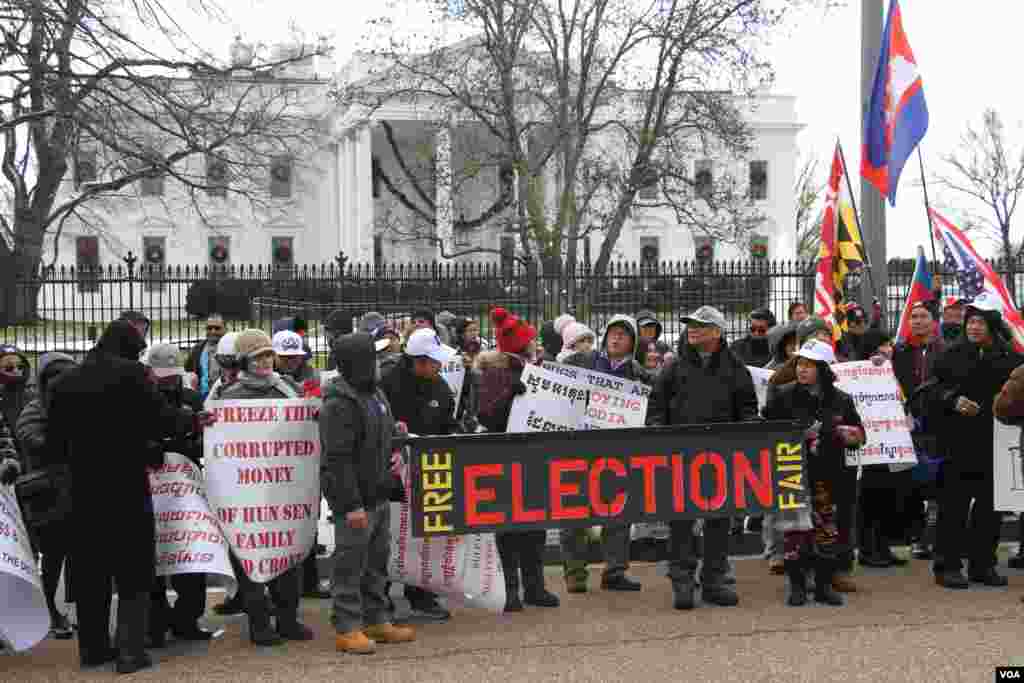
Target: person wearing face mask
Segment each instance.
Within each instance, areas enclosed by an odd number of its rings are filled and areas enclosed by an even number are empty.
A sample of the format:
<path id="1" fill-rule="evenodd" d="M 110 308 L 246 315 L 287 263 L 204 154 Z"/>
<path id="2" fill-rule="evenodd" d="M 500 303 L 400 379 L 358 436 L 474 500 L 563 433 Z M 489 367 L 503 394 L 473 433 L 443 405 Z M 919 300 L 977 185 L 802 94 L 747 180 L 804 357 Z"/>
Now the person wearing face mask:
<path id="1" fill-rule="evenodd" d="M 964 309 L 965 299 L 953 296 L 945 297 L 943 302 L 942 315 L 940 330 L 941 335 L 947 346 L 951 345 L 960 340 L 963 332 Z"/>
<path id="2" fill-rule="evenodd" d="M 202 641 L 212 639 L 213 633 L 198 626 L 198 620 L 206 610 L 206 574 L 193 573 L 172 575 L 167 582 L 161 577 L 157 577 L 151 595 L 149 629 L 150 647 L 164 647 L 167 631 L 171 632 L 177 640 Z M 188 408 L 197 413 L 203 411 L 203 403 L 198 392 L 184 386 L 185 369 L 180 362 L 178 348 L 171 344 L 158 344 L 149 349 L 145 363 L 157 388 L 171 406 Z M 202 456 L 202 435 L 198 430 L 187 434 L 164 440 L 162 444 L 163 451 L 178 453 L 186 457 L 199 467 Z M 168 602 L 166 586 L 168 582 L 177 594 L 177 599 L 173 607 Z"/>
<path id="3" fill-rule="evenodd" d="M 258 584 L 249 580 L 233 553 L 232 559 L 249 622 L 249 635 L 252 643 L 263 646 L 280 644 L 282 639 L 299 641 L 312 640 L 314 632 L 298 620 L 302 565 L 292 567 L 266 584 Z M 275 372 L 275 354 L 271 340 L 262 330 L 248 329 L 240 333 L 235 342 L 237 355 L 243 367 L 238 380 L 221 393 L 222 399 L 288 399 L 301 398 L 303 390 L 290 379 Z M 265 588 L 270 590 L 275 608 L 276 629 L 272 629 L 265 592 Z"/>
<path id="4" fill-rule="evenodd" d="M 13 430 L 22 411 L 32 398 L 29 388 L 30 368 L 28 358 L 13 345 L 0 345 L 0 408 L 9 426 Z"/>
<path id="5" fill-rule="evenodd" d="M 391 543 L 389 499 L 393 489 L 394 475 L 401 463 L 400 456 L 392 450 L 392 441 L 396 433 L 394 416 L 386 396 L 379 386 L 375 341 L 369 333 L 353 333 L 336 338 L 331 344 L 340 372 L 324 387 L 324 401 L 319 420 L 322 449 L 321 486 L 334 516 L 335 540 L 332 622 L 336 631 L 335 649 L 341 653 L 368 654 L 374 652 L 376 643 L 403 643 L 415 640 L 415 629 L 391 624 L 387 587 L 388 567 Z M 433 330 L 420 332 L 433 336 Z"/>
<path id="6" fill-rule="evenodd" d="M 935 359 L 931 374 L 937 383 L 931 394 L 931 414 L 938 416 L 938 440 L 945 454 L 939 504 L 937 545 L 934 569 L 936 583 L 948 589 L 966 589 L 972 583 L 994 586 L 1007 586 L 1007 579 L 996 571 L 996 556 L 1002 515 L 994 510 L 993 453 L 993 402 L 1014 369 L 1024 363 L 1024 358 L 1012 349 L 1011 337 L 1003 322 L 1000 303 L 991 295 L 983 292 L 965 308 L 963 338 Z M 967 577 L 963 577 L 961 557 L 968 557 Z"/>
<path id="7" fill-rule="evenodd" d="M 776 326 L 776 320 L 774 314 L 765 307 L 751 312 L 749 319 L 749 334 L 731 344 L 730 348 L 734 355 L 747 365 L 761 368 L 771 361 L 773 356 L 768 337 L 769 331 Z"/>
<path id="8" fill-rule="evenodd" d="M 48 434 L 50 456 L 54 462 L 70 464 L 73 513 L 71 520 L 71 549 L 79 630 L 79 658 L 83 668 L 98 666 L 116 659 L 118 672 L 130 673 L 153 665 L 145 650 L 146 624 L 155 565 L 155 527 L 146 469 L 162 464 L 162 455 L 148 446 L 154 440 L 183 436 L 209 422 L 207 416 L 169 404 L 148 377 L 138 358 L 147 344 L 127 321 L 111 322 L 81 365 L 67 370 L 49 391 Z M 116 585 L 118 596 L 116 649 L 111 646 L 109 631 L 112 584 Z M 117 463 L 112 467 L 97 466 L 98 462 Z"/>
<path id="9" fill-rule="evenodd" d="M 58 352 L 50 352 L 42 355 L 39 360 L 37 385 L 38 395 L 26 405 L 17 421 L 16 434 L 22 456 L 22 468 L 25 474 L 46 469 L 49 459 L 47 401 L 50 389 L 62 374 L 77 365 L 72 357 Z M 67 520 L 55 520 L 35 530 L 37 549 L 42 555 L 41 572 L 44 593 L 51 618 L 51 634 L 58 639 L 69 639 L 73 637 L 73 630 L 66 616 L 59 611 L 56 605 L 56 594 L 62 569 L 70 547 L 69 525 Z"/>
<path id="10" fill-rule="evenodd" d="M 833 588 L 832 576 L 840 559 L 843 539 L 838 527 L 832 492 L 837 476 L 845 467 L 845 452 L 864 443 L 866 436 L 852 398 L 835 387 L 836 378 L 830 367 L 836 360 L 831 344 L 813 339 L 803 345 L 797 355 L 797 381 L 787 385 L 774 395 L 764 408 L 763 414 L 766 420 L 795 420 L 812 425 L 805 435 L 805 449 L 811 506 L 797 511 L 784 511 L 778 514 L 778 526 L 784 530 L 785 570 L 790 582 L 789 606 L 801 606 L 807 603 L 806 570 L 813 568 L 815 576 L 815 601 L 835 606 L 843 605 L 843 600 Z"/>
<path id="11" fill-rule="evenodd" d="M 632 317 L 620 314 L 612 317 L 607 325 L 600 350 L 579 351 L 564 359 L 563 363 L 646 384 L 651 384 L 651 376 L 635 358 L 639 337 L 636 321 Z M 628 575 L 631 525 L 627 523 L 609 523 L 602 526 L 602 547 L 606 563 L 601 582 L 602 589 L 616 591 L 640 591 L 641 583 Z M 561 535 L 565 582 L 570 593 L 581 593 L 588 591 L 588 541 L 585 529 L 562 529 Z M 570 324 L 563 333 L 563 338 L 574 328 Z"/>

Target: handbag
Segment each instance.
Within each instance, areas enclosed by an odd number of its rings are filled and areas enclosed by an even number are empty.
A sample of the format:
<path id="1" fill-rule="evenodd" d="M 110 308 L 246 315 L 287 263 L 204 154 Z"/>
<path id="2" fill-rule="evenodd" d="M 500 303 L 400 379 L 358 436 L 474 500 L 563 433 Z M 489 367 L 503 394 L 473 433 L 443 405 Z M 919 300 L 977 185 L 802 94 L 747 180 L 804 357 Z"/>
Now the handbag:
<path id="1" fill-rule="evenodd" d="M 62 521 L 70 517 L 72 510 L 71 485 L 71 467 L 66 464 L 59 464 L 33 471 L 19 477 L 15 483 L 15 493 L 21 507 L 24 522 L 30 531 L 37 530 L 55 522 Z"/>

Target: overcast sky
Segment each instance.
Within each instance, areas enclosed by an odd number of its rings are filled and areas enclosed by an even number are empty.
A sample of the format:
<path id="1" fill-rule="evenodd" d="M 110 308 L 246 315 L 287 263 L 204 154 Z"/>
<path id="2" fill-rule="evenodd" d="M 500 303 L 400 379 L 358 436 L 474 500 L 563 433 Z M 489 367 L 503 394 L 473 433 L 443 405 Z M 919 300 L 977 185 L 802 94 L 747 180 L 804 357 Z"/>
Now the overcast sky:
<path id="1" fill-rule="evenodd" d="M 978 122 L 985 107 L 994 107 L 1002 116 L 1017 144 L 1024 141 L 1019 123 L 1024 117 L 1024 99 L 1019 84 L 1021 29 L 1024 24 L 1024 4 L 1013 0 L 900 0 L 905 29 L 919 66 L 930 113 L 930 127 L 923 144 L 925 166 L 929 173 L 942 171 L 940 156 L 954 150 L 967 122 Z M 829 165 L 836 137 L 841 138 L 851 170 L 856 174 L 860 156 L 860 0 L 850 0 L 847 7 L 828 11 L 811 10 L 793 18 L 788 28 L 774 36 L 769 53 L 777 72 L 776 93 L 797 95 L 799 115 L 806 128 L 798 140 L 802 153 L 820 157 L 823 174 Z M 301 0 L 219 0 L 231 15 L 223 25 L 205 24 L 198 39 L 217 55 L 225 55 L 234 34 L 241 33 L 249 40 L 271 42 L 286 37 L 289 22 L 309 34 L 333 33 L 339 63 L 343 64 L 366 32 L 366 21 L 382 11 L 384 2 Z M 889 256 L 912 256 L 918 243 L 928 248 L 928 229 L 916 159 L 905 167 L 895 207 L 887 212 Z M 955 196 L 936 197 L 937 189 L 931 189 L 932 202 L 954 207 L 959 203 Z M 978 248 L 988 254 L 993 246 L 979 242 Z"/>

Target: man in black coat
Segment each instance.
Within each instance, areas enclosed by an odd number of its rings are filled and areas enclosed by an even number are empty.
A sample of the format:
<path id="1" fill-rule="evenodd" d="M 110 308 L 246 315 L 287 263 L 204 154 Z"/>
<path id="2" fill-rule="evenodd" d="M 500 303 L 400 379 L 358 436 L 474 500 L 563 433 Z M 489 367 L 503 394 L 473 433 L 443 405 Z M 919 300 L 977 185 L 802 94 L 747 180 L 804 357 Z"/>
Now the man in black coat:
<path id="1" fill-rule="evenodd" d="M 655 382 L 648 411 L 648 425 L 679 425 L 758 420 L 758 404 L 752 378 L 744 363 L 731 352 L 724 339 L 725 317 L 712 306 L 703 306 L 681 320 L 687 325 L 685 337 L 680 340 L 679 356 L 670 364 L 665 366 Z M 726 583 L 728 538 L 730 522 L 728 517 L 704 520 L 704 560 L 701 577 L 703 601 L 717 605 L 732 606 L 739 604 L 737 593 Z M 694 554 L 693 520 L 681 520 L 670 523 L 670 576 L 676 609 L 693 609 L 697 558 Z"/>
<path id="2" fill-rule="evenodd" d="M 650 385 L 650 375 L 636 358 L 636 351 L 639 344 L 639 336 L 636 320 L 626 315 L 619 314 L 612 317 L 606 328 L 600 349 L 577 353 L 565 359 L 565 364 L 583 368 Z M 606 564 L 600 585 L 604 590 L 627 591 L 638 591 L 642 587 L 640 582 L 628 576 L 631 525 L 627 523 L 607 523 L 602 526 L 602 548 Z M 588 589 L 587 542 L 586 529 L 562 529 L 561 538 L 565 577 L 569 593 L 583 593 Z"/>
<path id="3" fill-rule="evenodd" d="M 381 388 L 391 405 L 395 419 L 406 424 L 410 435 L 447 435 L 457 432 L 454 397 L 447 383 L 439 374 L 442 365 L 452 360 L 442 347 L 438 334 L 432 329 L 425 328 L 417 330 L 410 335 L 400 362 L 382 379 Z M 417 619 L 443 621 L 450 618 L 450 613 L 440 605 L 435 594 L 416 586 L 406 585 L 403 591 Z"/>
<path id="4" fill-rule="evenodd" d="M 939 508 L 937 552 L 934 568 L 936 583 L 947 588 L 964 589 L 972 582 L 993 586 L 1006 586 L 1008 581 L 994 570 L 1002 514 L 994 510 L 993 453 L 993 401 L 1014 369 L 1024 361 L 1024 357 L 1012 350 L 1009 333 L 1003 325 L 1000 305 L 984 292 L 965 308 L 964 337 L 935 360 L 932 372 L 938 383 L 931 395 L 930 419 L 941 424 L 938 442 L 946 449 Z M 963 577 L 961 558 L 968 556 L 968 578 Z"/>
<path id="5" fill-rule="evenodd" d="M 763 367 L 772 360 L 773 354 L 768 337 L 768 333 L 776 324 L 775 316 L 769 309 L 761 308 L 753 311 L 749 318 L 749 334 L 730 345 L 731 352 L 748 366 Z"/>
<path id="6" fill-rule="evenodd" d="M 188 355 L 184 368 L 188 372 L 196 373 L 198 380 L 198 388 L 201 399 L 205 400 L 220 375 L 221 370 L 216 358 L 216 350 L 221 338 L 226 334 L 226 325 L 222 315 L 212 313 L 206 320 L 206 338 L 193 346 Z"/>
<path id="7" fill-rule="evenodd" d="M 162 464 L 162 448 L 152 449 L 152 442 L 186 434 L 195 427 L 197 416 L 191 411 L 170 406 L 150 380 L 138 359 L 147 344 L 127 321 L 111 322 L 81 366 L 68 371 L 51 391 L 48 413 L 56 460 L 69 463 L 72 471 L 73 536 L 71 552 L 75 569 L 80 661 L 84 667 L 101 665 L 116 658 L 118 672 L 130 672 L 152 665 L 144 650 L 147 614 L 154 577 L 155 547 L 153 510 L 148 487 L 147 468 Z M 112 582 L 118 594 L 116 649 L 111 647 L 109 628 Z"/>

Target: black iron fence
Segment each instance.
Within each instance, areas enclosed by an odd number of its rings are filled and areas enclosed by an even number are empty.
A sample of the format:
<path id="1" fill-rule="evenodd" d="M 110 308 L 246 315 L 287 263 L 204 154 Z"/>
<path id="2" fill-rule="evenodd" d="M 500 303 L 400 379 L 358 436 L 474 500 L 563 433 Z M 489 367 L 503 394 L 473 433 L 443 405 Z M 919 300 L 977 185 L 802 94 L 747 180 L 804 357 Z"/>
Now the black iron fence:
<path id="1" fill-rule="evenodd" d="M 153 338 L 185 345 L 204 337 L 203 320 L 213 312 L 225 316 L 231 329 L 254 327 L 269 329 L 274 319 L 298 315 L 308 320 L 311 342 L 318 353 L 327 349 L 320 327 L 330 313 L 339 309 L 354 320 L 373 309 L 396 321 L 422 307 L 479 318 L 485 338 L 490 335 L 488 311 L 499 305 L 536 324 L 568 312 L 598 331 L 612 315 L 650 309 L 662 320 L 670 341 L 680 330 L 679 316 L 704 304 L 714 305 L 726 314 L 730 337 L 745 334 L 750 310 L 767 306 L 782 320 L 791 301 L 813 301 L 814 263 L 755 260 L 742 262 L 613 263 L 603 275 L 584 269 L 548 273 L 538 268 L 446 263 L 373 267 L 325 265 L 278 269 L 265 266 L 137 268 L 134 263 L 88 271 L 60 267 L 17 282 L 3 298 L 8 318 L 15 310 L 23 320 L 26 314 L 35 322 L 0 327 L 0 343 L 13 343 L 31 352 L 50 350 L 83 351 L 89 348 L 105 324 L 127 309 L 140 310 L 153 321 Z M 888 328 L 894 329 L 913 275 L 913 262 L 892 261 L 885 293 Z M 1022 266 L 999 268 L 1018 292 Z M 945 293 L 956 293 L 955 279 L 940 269 Z"/>

